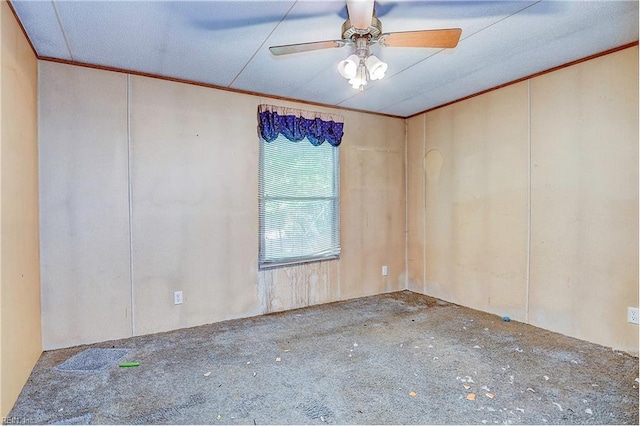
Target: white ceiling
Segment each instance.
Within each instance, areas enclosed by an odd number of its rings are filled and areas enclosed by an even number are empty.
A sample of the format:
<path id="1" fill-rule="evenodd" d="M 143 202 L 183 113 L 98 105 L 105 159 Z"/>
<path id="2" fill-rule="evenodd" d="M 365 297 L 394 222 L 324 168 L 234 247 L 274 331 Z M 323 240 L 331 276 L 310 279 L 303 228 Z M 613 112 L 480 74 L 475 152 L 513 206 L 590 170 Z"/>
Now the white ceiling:
<path id="1" fill-rule="evenodd" d="M 311 102 L 405 117 L 517 79 L 638 40 L 638 1 L 377 1 L 377 8 L 384 32 L 462 27 L 461 40 L 455 49 L 397 48 L 374 46 L 371 51 L 390 65 L 385 78 L 368 84 L 363 92 L 352 89 L 337 71 L 337 63 L 352 53 L 348 47 L 273 57 L 267 47 L 274 45 L 340 39 L 342 23 L 346 17 L 345 2 L 336 0 L 263 1 L 162 1 L 10 0 L 39 56 L 92 64 L 200 82 L 228 88 Z"/>

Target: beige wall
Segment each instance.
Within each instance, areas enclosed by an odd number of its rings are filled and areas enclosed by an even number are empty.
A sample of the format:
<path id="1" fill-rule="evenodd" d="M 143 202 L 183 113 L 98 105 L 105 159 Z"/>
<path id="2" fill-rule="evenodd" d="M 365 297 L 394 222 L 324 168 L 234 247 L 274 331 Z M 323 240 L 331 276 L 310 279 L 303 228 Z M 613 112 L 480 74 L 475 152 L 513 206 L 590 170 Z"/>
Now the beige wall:
<path id="1" fill-rule="evenodd" d="M 531 80 L 531 198 L 531 275 L 530 322 L 538 326 L 624 350 L 638 352 L 638 326 L 627 323 L 627 306 L 638 307 L 638 46 Z"/>
<path id="2" fill-rule="evenodd" d="M 257 243 L 258 239 L 257 200 L 258 152 L 256 112 L 257 104 L 253 97 L 160 80 L 133 76 L 131 80 L 130 102 L 131 124 L 131 155 L 133 279 L 135 334 L 142 334 L 202 324 L 261 313 L 257 295 Z M 176 289 L 183 291 L 184 305 L 173 305 L 173 293 Z"/>
<path id="3" fill-rule="evenodd" d="M 0 95 L 1 100 L 0 121 L 1 134 L 0 139 L 0 231 L 1 235 L 0 258 L 0 300 L 1 332 L 0 391 L 1 397 L 0 416 L 6 416 L 12 407 L 21 389 L 42 351 L 41 336 L 39 251 L 38 230 L 38 198 L 37 105 L 37 60 L 6 2 L 2 1 L 0 5 L 0 40 L 2 45 L 0 57 Z"/>
<path id="4" fill-rule="evenodd" d="M 638 306 L 638 46 L 550 73 L 408 119 L 408 164 L 409 288 L 467 306 L 524 321 L 554 331 L 635 353 L 638 349 L 638 327 L 626 322 L 626 306 Z"/>
<path id="5" fill-rule="evenodd" d="M 48 349 L 168 330 L 390 291 L 404 289 L 404 120 L 297 104 L 155 79 L 40 61 L 41 231 L 44 347 Z M 342 254 L 340 260 L 258 272 L 258 220 L 257 201 L 258 167 L 257 106 L 260 102 L 338 113 L 345 117 L 345 134 L 341 147 L 341 234 Z M 173 291 L 184 291 L 184 304 L 173 306 Z M 380 275 L 383 264 L 389 267 L 388 277 Z"/>
<path id="6" fill-rule="evenodd" d="M 412 269 L 411 289 L 477 309 L 509 316 L 518 320 L 525 320 L 525 298 L 527 258 L 527 83 L 521 83 L 413 118 L 410 122 L 409 141 L 414 145 L 411 149 L 411 181 L 409 198 L 424 199 L 420 206 L 411 208 L 412 223 L 419 222 L 416 231 L 410 228 Z M 424 235 L 422 246 L 419 240 L 420 234 Z M 503 117 L 509 117 L 507 125 Z"/>
<path id="7" fill-rule="evenodd" d="M 43 344 L 45 349 L 62 346 L 65 342 L 82 343 L 131 336 L 131 305 L 129 249 L 128 159 L 127 136 L 126 75 L 73 67 L 57 67 L 40 61 L 39 98 L 40 201 Z M 56 73 L 54 68 L 65 71 Z"/>

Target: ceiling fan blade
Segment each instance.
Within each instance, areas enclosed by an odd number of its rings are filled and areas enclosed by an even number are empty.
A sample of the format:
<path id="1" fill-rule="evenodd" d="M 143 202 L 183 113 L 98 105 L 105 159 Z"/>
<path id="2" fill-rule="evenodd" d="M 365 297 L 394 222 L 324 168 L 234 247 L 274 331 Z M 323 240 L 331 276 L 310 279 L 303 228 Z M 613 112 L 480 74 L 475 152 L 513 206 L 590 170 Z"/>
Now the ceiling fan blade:
<path id="1" fill-rule="evenodd" d="M 318 50 L 330 48 L 339 48 L 344 46 L 345 42 L 341 40 L 331 40 L 329 41 L 311 42 L 307 43 L 273 46 L 269 47 L 269 49 L 273 55 L 277 56 L 289 54 Z"/>
<path id="2" fill-rule="evenodd" d="M 451 29 L 429 30 L 416 31 L 398 32 L 384 34 L 380 37 L 380 41 L 383 45 L 391 47 L 416 47 L 439 48 L 453 48 L 457 46 L 462 30 L 459 28 Z"/>
<path id="3" fill-rule="evenodd" d="M 374 0 L 347 0 L 347 9 L 350 22 L 357 29 L 367 30 L 371 26 L 374 9 Z"/>

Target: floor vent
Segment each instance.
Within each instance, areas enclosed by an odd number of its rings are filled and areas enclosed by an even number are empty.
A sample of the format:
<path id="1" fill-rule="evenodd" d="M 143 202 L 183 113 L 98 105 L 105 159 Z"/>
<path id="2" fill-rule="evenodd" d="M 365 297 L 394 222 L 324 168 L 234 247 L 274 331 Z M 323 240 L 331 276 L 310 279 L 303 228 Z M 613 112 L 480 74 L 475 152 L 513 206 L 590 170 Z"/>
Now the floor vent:
<path id="1" fill-rule="evenodd" d="M 129 353 L 129 349 L 89 348 L 77 354 L 54 368 L 63 371 L 101 371 L 113 365 L 124 356 Z"/>

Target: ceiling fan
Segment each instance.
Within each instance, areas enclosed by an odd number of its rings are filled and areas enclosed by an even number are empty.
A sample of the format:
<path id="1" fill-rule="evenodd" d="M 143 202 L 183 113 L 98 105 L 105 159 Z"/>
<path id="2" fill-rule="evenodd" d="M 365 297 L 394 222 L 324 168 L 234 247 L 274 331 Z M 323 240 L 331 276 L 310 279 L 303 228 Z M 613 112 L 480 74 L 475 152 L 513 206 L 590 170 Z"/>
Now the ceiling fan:
<path id="1" fill-rule="evenodd" d="M 353 88 L 362 90 L 369 80 L 375 80 L 383 78 L 388 65 L 370 53 L 370 46 L 377 44 L 388 47 L 415 47 L 438 48 L 453 48 L 457 46 L 462 30 L 459 28 L 383 33 L 381 23 L 375 16 L 374 0 L 346 0 L 348 19 L 342 24 L 342 38 L 338 40 L 333 40 L 274 46 L 269 47 L 270 52 L 277 56 L 330 48 L 338 48 L 346 46 L 355 46 L 355 53 L 339 63 L 338 68 L 341 75 L 348 79 Z"/>

